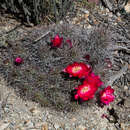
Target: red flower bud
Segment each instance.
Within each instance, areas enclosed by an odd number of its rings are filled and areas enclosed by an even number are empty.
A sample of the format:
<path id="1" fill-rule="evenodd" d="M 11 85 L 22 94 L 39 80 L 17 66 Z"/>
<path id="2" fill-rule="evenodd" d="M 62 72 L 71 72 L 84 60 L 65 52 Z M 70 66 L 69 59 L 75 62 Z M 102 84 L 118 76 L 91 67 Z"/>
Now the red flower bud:
<path id="1" fill-rule="evenodd" d="M 107 65 L 107 68 L 112 68 L 112 63 L 109 58 L 107 58 L 103 61 L 105 61 Z"/>
<path id="2" fill-rule="evenodd" d="M 51 38 L 52 46 L 53 47 L 61 47 L 61 46 L 63 39 L 62 37 L 59 37 L 59 35 L 56 35 L 52 40 Z"/>
<path id="3" fill-rule="evenodd" d="M 71 40 L 67 39 L 69 40 L 66 40 L 66 43 L 68 43 L 70 47 L 71 48 L 72 48 L 72 44 Z"/>
<path id="4" fill-rule="evenodd" d="M 88 61 L 90 60 L 90 54 L 89 56 L 88 54 L 83 57 Z"/>
<path id="5" fill-rule="evenodd" d="M 70 74 L 71 78 L 73 75 L 73 77 L 84 78 L 91 72 L 91 67 L 90 66 L 83 63 L 74 62 L 74 63 L 67 66 L 63 71 L 69 74 Z"/>
<path id="6" fill-rule="evenodd" d="M 16 65 L 20 65 L 23 61 L 24 60 L 20 57 L 15 58 L 15 61 L 14 61 Z"/>
<path id="7" fill-rule="evenodd" d="M 114 91 L 115 90 L 110 87 L 112 86 L 107 86 L 105 89 L 100 92 L 100 98 L 101 102 L 107 105 L 111 102 L 113 102 L 115 98 L 114 94 L 113 96 Z"/>

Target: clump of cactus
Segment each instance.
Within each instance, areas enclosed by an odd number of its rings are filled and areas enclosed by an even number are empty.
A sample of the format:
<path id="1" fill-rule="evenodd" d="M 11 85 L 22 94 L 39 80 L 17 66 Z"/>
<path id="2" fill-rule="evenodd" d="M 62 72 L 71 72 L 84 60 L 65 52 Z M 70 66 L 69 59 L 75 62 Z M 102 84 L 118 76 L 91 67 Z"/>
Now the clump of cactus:
<path id="1" fill-rule="evenodd" d="M 0 1 L 0 8 L 4 9 L 12 13 L 16 16 L 20 17 L 25 21 L 28 23 L 32 23 L 30 22 L 37 24 L 43 20 L 46 19 L 46 16 L 51 18 L 47 18 L 55 21 L 59 20 L 65 16 L 65 15 L 72 5 L 72 0 L 30 0 L 26 1 L 22 0 L 4 0 Z"/>

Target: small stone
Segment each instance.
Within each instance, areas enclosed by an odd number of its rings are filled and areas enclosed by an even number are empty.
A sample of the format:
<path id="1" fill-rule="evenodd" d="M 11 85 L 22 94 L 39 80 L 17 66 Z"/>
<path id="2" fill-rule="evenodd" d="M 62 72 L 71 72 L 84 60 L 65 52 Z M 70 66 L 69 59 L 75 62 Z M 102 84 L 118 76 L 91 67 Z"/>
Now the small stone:
<path id="1" fill-rule="evenodd" d="M 10 123 L 2 123 L 4 124 L 0 124 L 0 130 L 4 130 L 8 127 Z"/>
<path id="2" fill-rule="evenodd" d="M 70 130 L 71 127 L 70 124 L 65 124 L 64 126 L 65 130 Z"/>
<path id="3" fill-rule="evenodd" d="M 32 114 L 35 110 L 35 108 L 31 108 L 30 111 Z"/>
<path id="4" fill-rule="evenodd" d="M 128 3 L 125 7 L 126 12 L 129 13 L 130 13 L 130 3 Z"/>
<path id="5" fill-rule="evenodd" d="M 93 27 L 90 25 L 88 25 L 87 28 L 90 29 Z"/>
<path id="6" fill-rule="evenodd" d="M 110 12 L 108 8 L 106 8 L 106 12 L 109 13 Z"/>
<path id="7" fill-rule="evenodd" d="M 73 118 L 72 117 L 71 122 L 74 122 L 78 119 L 74 118 Z"/>
<path id="8" fill-rule="evenodd" d="M 121 129 L 124 130 L 125 130 L 125 124 L 123 123 L 121 123 Z"/>
<path id="9" fill-rule="evenodd" d="M 47 116 L 45 115 L 43 115 L 42 120 L 42 121 L 46 121 L 47 120 Z"/>
<path id="10" fill-rule="evenodd" d="M 128 86 L 124 86 L 124 89 L 127 90 L 128 90 Z"/>
<path id="11" fill-rule="evenodd" d="M 85 13 L 87 14 L 84 14 L 85 19 L 87 19 L 88 21 L 89 13 Z"/>
<path id="12" fill-rule="evenodd" d="M 62 19 L 59 23 L 62 25 L 63 23 Z"/>
<path id="13" fill-rule="evenodd" d="M 114 123 L 116 121 L 114 117 L 112 116 L 110 116 L 109 119 L 110 123 Z"/>
<path id="14" fill-rule="evenodd" d="M 125 107 L 129 108 L 130 106 L 130 102 L 128 98 L 125 100 Z"/>
<path id="15" fill-rule="evenodd" d="M 30 120 L 28 120 L 24 122 L 25 126 L 30 128 L 34 127 L 33 121 L 32 123 Z"/>
<path id="16" fill-rule="evenodd" d="M 119 17 L 121 16 L 121 15 L 118 11 L 116 15 Z"/>
<path id="17" fill-rule="evenodd" d="M 30 111 L 33 115 L 35 115 L 39 113 L 39 111 L 35 108 L 31 108 Z"/>
<path id="18" fill-rule="evenodd" d="M 54 124 L 54 128 L 57 130 L 59 128 L 60 128 L 59 124 L 55 123 L 57 124 Z"/>
<path id="19" fill-rule="evenodd" d="M 111 12 L 108 13 L 109 17 L 113 17 L 113 13 Z"/>
<path id="20" fill-rule="evenodd" d="M 35 125 L 36 128 L 38 128 L 42 127 L 43 123 L 44 122 L 37 122 Z"/>
<path id="21" fill-rule="evenodd" d="M 52 115 L 48 115 L 47 117 L 48 119 L 52 118 Z"/>
<path id="22" fill-rule="evenodd" d="M 10 64 L 9 63 L 9 59 L 7 59 L 2 62 L 6 65 Z"/>
<path id="23" fill-rule="evenodd" d="M 117 25 L 117 23 L 114 23 L 114 25 Z"/>
<path id="24" fill-rule="evenodd" d="M 121 22 L 122 21 L 120 16 L 119 18 L 118 16 L 117 21 L 117 22 Z"/>
<path id="25" fill-rule="evenodd" d="M 48 125 L 45 121 L 42 126 L 41 130 L 48 130 Z"/>
<path id="26" fill-rule="evenodd" d="M 86 130 L 88 129 L 84 126 L 80 125 L 75 129 L 78 130 Z"/>
<path id="27" fill-rule="evenodd" d="M 27 128 L 23 127 L 19 127 L 15 128 L 15 130 L 25 130 Z"/>

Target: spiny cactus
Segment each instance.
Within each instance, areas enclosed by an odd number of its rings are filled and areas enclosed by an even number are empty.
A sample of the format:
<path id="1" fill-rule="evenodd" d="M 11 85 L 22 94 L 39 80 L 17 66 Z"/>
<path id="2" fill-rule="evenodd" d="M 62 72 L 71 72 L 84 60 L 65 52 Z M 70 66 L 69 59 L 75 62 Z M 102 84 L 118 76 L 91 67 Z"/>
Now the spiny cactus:
<path id="1" fill-rule="evenodd" d="M 22 19 L 28 23 L 32 22 L 36 24 L 37 24 L 46 16 L 50 15 L 52 19 L 56 21 L 62 18 L 67 12 L 72 4 L 72 0 L 27 0 L 29 1 L 21 0 L 3 0 L 1 1 L 0 2 L 0 8 L 7 10 L 12 13 L 18 16 L 18 17 L 22 17 Z"/>

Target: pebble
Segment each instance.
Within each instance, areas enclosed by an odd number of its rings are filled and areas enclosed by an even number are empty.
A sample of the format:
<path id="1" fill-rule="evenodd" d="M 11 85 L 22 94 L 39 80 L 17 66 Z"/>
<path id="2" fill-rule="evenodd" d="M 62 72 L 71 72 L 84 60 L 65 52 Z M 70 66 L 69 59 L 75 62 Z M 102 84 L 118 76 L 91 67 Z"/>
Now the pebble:
<path id="1" fill-rule="evenodd" d="M 72 117 L 71 122 L 74 122 L 78 119 L 74 118 L 73 118 Z"/>
<path id="2" fill-rule="evenodd" d="M 129 108 L 130 107 L 130 103 L 129 99 L 126 99 L 125 102 L 125 106 Z"/>
<path id="3" fill-rule="evenodd" d="M 36 128 L 38 128 L 42 127 L 43 123 L 44 122 L 37 122 L 35 125 Z"/>
<path id="4" fill-rule="evenodd" d="M 47 119 L 48 118 L 44 115 L 43 114 L 42 121 L 46 121 Z"/>
<path id="5" fill-rule="evenodd" d="M 31 108 L 30 111 L 33 115 L 37 115 L 40 111 L 39 111 L 35 108 Z"/>
<path id="6" fill-rule="evenodd" d="M 32 122 L 29 120 L 28 120 L 24 122 L 25 126 L 31 128 L 35 127 L 34 126 L 33 122 Z"/>
<path id="7" fill-rule="evenodd" d="M 105 9 L 108 14 L 110 12 L 108 8 Z"/>
<path id="8" fill-rule="evenodd" d="M 113 17 L 113 13 L 111 12 L 108 13 L 109 17 Z"/>
<path id="9" fill-rule="evenodd" d="M 115 122 L 115 118 L 112 116 L 110 116 L 109 119 L 110 123 L 114 123 Z"/>
<path id="10" fill-rule="evenodd" d="M 127 90 L 128 90 L 128 86 L 124 86 L 124 89 Z"/>
<path id="11" fill-rule="evenodd" d="M 90 29 L 93 27 L 90 25 L 88 25 L 87 28 Z"/>
<path id="12" fill-rule="evenodd" d="M 10 123 L 5 123 L 1 125 L 0 126 L 0 130 L 4 130 L 8 127 Z"/>
<path id="13" fill-rule="evenodd" d="M 58 23 L 63 24 L 63 21 L 62 20 Z"/>
<path id="14" fill-rule="evenodd" d="M 48 119 L 52 118 L 52 115 L 48 115 L 47 117 Z"/>
<path id="15" fill-rule="evenodd" d="M 48 130 L 48 125 L 45 121 L 42 126 L 41 130 Z"/>
<path id="16" fill-rule="evenodd" d="M 130 3 L 128 3 L 125 7 L 126 12 L 129 13 L 130 13 Z"/>
<path id="17" fill-rule="evenodd" d="M 75 129 L 78 130 L 87 130 L 85 126 L 80 125 Z"/>
<path id="18" fill-rule="evenodd" d="M 70 124 L 65 124 L 64 126 L 65 130 L 70 130 L 71 127 Z"/>
<path id="19" fill-rule="evenodd" d="M 59 124 L 55 123 L 57 124 L 54 124 L 54 128 L 57 130 L 59 128 L 60 128 Z"/>
<path id="20" fill-rule="evenodd" d="M 123 123 L 121 123 L 121 129 L 124 130 L 125 130 L 125 124 Z"/>

